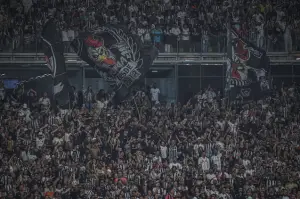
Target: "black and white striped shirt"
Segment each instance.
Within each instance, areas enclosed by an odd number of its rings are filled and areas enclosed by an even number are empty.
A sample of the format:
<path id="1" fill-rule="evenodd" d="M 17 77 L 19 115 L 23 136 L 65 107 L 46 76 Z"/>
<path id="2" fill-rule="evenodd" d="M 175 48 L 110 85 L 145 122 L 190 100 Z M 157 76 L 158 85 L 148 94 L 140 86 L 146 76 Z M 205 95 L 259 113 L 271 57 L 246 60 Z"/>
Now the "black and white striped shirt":
<path id="1" fill-rule="evenodd" d="M 3 175 L 2 177 L 1 175 L 1 183 L 5 185 L 8 185 L 9 180 L 10 182 L 11 177 L 7 175 Z"/>
<path id="2" fill-rule="evenodd" d="M 39 123 L 40 123 L 38 119 L 34 118 L 31 120 L 31 128 L 35 131 L 39 129 L 40 125 Z"/>
<path id="3" fill-rule="evenodd" d="M 214 144 L 212 143 L 208 143 L 206 144 L 205 145 L 205 149 L 206 153 L 210 155 L 211 153 L 212 155 L 212 149 L 214 148 Z"/>
<path id="4" fill-rule="evenodd" d="M 169 149 L 169 157 L 168 155 L 170 162 L 176 162 L 178 155 L 177 151 L 177 147 L 175 146 L 170 146 Z"/>
<path id="5" fill-rule="evenodd" d="M 54 115 L 50 114 L 48 117 L 47 123 L 49 124 L 47 125 L 55 125 L 56 123 L 56 117 Z"/>

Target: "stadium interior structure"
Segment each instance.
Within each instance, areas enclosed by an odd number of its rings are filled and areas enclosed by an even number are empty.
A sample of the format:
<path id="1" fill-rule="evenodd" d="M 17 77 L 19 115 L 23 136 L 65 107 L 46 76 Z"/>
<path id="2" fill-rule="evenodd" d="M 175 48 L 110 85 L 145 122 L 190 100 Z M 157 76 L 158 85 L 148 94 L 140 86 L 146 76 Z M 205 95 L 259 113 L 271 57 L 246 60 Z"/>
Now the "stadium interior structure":
<path id="1" fill-rule="evenodd" d="M 227 56 L 226 53 L 160 53 L 147 75 L 145 82 L 148 86 L 155 82 L 160 89 L 164 100 L 169 101 L 185 101 L 193 95 L 209 85 L 222 91 L 225 85 L 226 67 Z M 1 78 L 19 81 L 25 80 L 31 77 L 42 75 L 49 72 L 43 53 L 0 53 L 0 61 L 1 73 L 6 74 Z M 84 89 L 90 86 L 95 90 L 104 89 L 108 89 L 110 83 L 104 81 L 95 71 L 84 62 L 74 53 L 67 53 L 65 56 L 68 69 L 68 74 L 71 85 L 75 86 L 79 90 Z M 277 53 L 268 53 L 271 63 L 271 70 L 272 84 L 279 85 L 283 82 L 287 84 L 294 82 L 300 84 L 300 60 L 297 60 L 297 54 Z"/>

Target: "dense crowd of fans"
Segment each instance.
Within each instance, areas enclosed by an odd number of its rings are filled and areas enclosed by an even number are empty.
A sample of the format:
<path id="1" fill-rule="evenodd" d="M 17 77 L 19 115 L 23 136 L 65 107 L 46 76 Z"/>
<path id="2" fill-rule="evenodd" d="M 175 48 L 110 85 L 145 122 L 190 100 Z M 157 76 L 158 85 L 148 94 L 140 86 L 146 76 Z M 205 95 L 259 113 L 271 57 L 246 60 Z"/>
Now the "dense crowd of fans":
<path id="1" fill-rule="evenodd" d="M 172 199 L 176 198 L 209 199 L 285 199 L 300 198 L 299 147 L 299 90 L 293 85 L 289 87 L 283 85 L 279 90 L 274 89 L 272 95 L 261 100 L 245 103 L 242 99 L 229 103 L 225 102 L 216 90 L 209 88 L 193 97 L 187 104 L 161 104 L 159 97 L 159 88 L 153 87 L 147 92 L 138 92 L 128 101 L 116 107 L 112 107 L 106 94 L 102 91 L 97 94 L 90 89 L 85 92 L 76 92 L 76 101 L 72 110 L 54 110 L 47 93 L 41 94 L 31 90 L 23 100 L 27 103 L 19 103 L 2 90 L 1 100 L 0 135 L 0 198 L 33 199 L 41 198 L 66 199 L 99 198 L 116 199 L 153 199 L 159 198 Z"/>
<path id="2" fill-rule="evenodd" d="M 151 43 L 157 46 L 161 52 L 226 52 L 226 23 L 230 18 L 234 27 L 239 30 L 243 37 L 269 51 L 283 51 L 288 52 L 300 50 L 300 4 L 298 0 L 286 1 L 280 1 L 270 0 L 266 1 L 256 0 L 251 1 L 233 0 L 224 1 L 216 0 L 203 1 L 193 0 L 148 0 L 144 2 L 140 0 L 131 1 L 111 0 L 102 1 L 90 0 L 46 0 L 42 1 L 30 0 L 1 0 L 0 21 L 0 48 L 4 51 L 11 51 L 30 52 L 41 51 L 42 43 L 40 37 L 42 26 L 49 17 L 55 17 L 59 22 L 66 51 L 71 51 L 70 43 L 79 32 L 89 29 L 94 29 L 105 24 L 118 24 L 129 29 L 132 33 L 140 36 L 144 42 Z"/>
<path id="3" fill-rule="evenodd" d="M 186 104 L 164 103 L 160 100 L 160 90 L 155 85 L 149 90 L 136 92 L 129 100 L 118 105 L 111 103 L 111 95 L 101 91 L 97 93 L 90 88 L 83 92 L 74 92 L 75 99 L 69 110 L 61 110 L 55 106 L 46 93 L 37 93 L 32 89 L 22 96 L 14 96 L 0 85 L 0 198 L 33 199 L 41 198 L 66 199 L 94 199 L 98 198 L 113 199 L 173 199 L 177 198 L 198 199 L 287 199 L 300 198 L 300 166 L 299 124 L 300 96 L 298 88 L 294 85 L 289 86 L 282 84 L 281 88 L 273 87 L 271 95 L 260 100 L 244 102 L 241 98 L 231 102 L 224 99 L 219 92 L 209 87 L 191 99 Z M 300 49 L 300 5 L 298 1 L 282 2 L 256 0 L 252 1 L 232 1 L 231 9 L 228 1 L 209 0 L 205 1 L 149 0 L 144 2 L 140 0 L 130 1 L 106 0 L 105 2 L 72 0 L 47 0 L 41 1 L 31 0 L 0 0 L 0 48 L 4 51 L 30 52 L 42 48 L 42 42 L 39 36 L 43 25 L 49 16 L 58 19 L 66 52 L 71 51 L 70 43 L 79 32 L 107 24 L 119 24 L 128 28 L 132 33 L 140 36 L 143 42 L 155 45 L 163 52 L 226 52 L 226 23 L 230 17 L 233 25 L 243 36 L 258 46 L 271 51 L 284 51 L 289 52 Z"/>

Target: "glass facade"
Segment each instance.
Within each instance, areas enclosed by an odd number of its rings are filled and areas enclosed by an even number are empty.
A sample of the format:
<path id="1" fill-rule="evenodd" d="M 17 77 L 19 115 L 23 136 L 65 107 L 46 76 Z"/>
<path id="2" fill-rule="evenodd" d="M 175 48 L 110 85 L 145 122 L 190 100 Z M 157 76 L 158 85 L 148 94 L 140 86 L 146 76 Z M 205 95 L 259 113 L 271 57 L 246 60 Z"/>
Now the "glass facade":
<path id="1" fill-rule="evenodd" d="M 147 74 L 146 73 L 145 85 L 151 86 L 154 82 L 161 91 L 162 101 L 169 102 L 173 102 L 177 100 L 181 102 L 184 102 L 201 90 L 211 87 L 222 93 L 225 87 L 226 69 L 226 64 L 180 64 L 176 65 L 172 64 L 162 65 L 153 65 Z M 104 81 L 91 67 L 84 67 L 77 65 L 68 65 L 68 75 L 71 84 L 79 90 L 85 89 L 90 85 L 94 90 L 105 89 L 109 89 L 109 82 Z M 271 66 L 271 71 L 272 83 L 277 86 L 281 86 L 282 83 L 287 84 L 295 83 L 300 84 L 300 63 L 279 63 L 273 62 Z M 5 73 L 7 78 L 16 78 L 19 80 L 26 80 L 33 76 L 38 76 L 49 72 L 47 67 L 44 65 L 22 65 L 6 66 L 2 65 L 1 67 L 2 73 Z"/>

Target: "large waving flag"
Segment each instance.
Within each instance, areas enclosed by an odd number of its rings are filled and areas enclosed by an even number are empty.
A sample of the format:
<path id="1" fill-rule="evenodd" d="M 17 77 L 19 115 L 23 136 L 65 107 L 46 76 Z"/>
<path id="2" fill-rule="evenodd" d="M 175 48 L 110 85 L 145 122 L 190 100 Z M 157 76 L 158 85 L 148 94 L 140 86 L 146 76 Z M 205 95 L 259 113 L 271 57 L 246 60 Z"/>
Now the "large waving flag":
<path id="1" fill-rule="evenodd" d="M 94 68 L 100 75 L 103 78 L 107 81 L 111 82 L 111 85 L 116 93 L 116 97 L 120 100 L 124 99 L 129 94 L 132 87 L 138 83 L 138 80 L 143 79 L 145 74 L 149 69 L 158 54 L 158 50 L 152 46 L 143 46 L 139 39 L 120 28 L 110 27 L 101 27 L 101 28 L 80 34 L 72 43 L 71 45 L 80 58 Z"/>
<path id="2" fill-rule="evenodd" d="M 47 94 L 50 99 L 53 99 L 53 78 L 51 74 L 44 74 L 44 75 L 33 77 L 27 80 L 19 82 L 15 88 L 14 90 L 14 94 L 20 99 L 25 98 L 26 100 L 26 96 L 28 95 L 28 92 L 33 91 L 37 93 L 38 97 L 42 97 L 44 93 L 48 93 Z"/>
<path id="3" fill-rule="evenodd" d="M 229 42 L 229 46 L 227 54 L 228 55 L 227 70 L 226 76 L 227 84 L 226 90 L 230 92 L 231 99 L 234 99 L 238 96 L 247 99 L 256 99 L 263 95 L 269 88 L 268 80 L 269 70 L 269 59 L 267 56 L 265 51 L 252 44 L 246 40 L 241 37 L 234 29 L 231 29 L 231 42 Z"/>
<path id="4" fill-rule="evenodd" d="M 61 107 L 67 108 L 70 103 L 70 96 L 72 93 L 72 89 L 70 85 L 68 80 L 65 62 L 64 54 L 64 46 L 62 41 L 60 32 L 57 29 L 54 19 L 50 19 L 45 25 L 42 32 L 42 39 L 45 45 L 45 58 L 47 62 L 48 67 L 51 71 L 53 78 L 54 85 L 53 86 L 53 95 L 57 104 Z"/>

